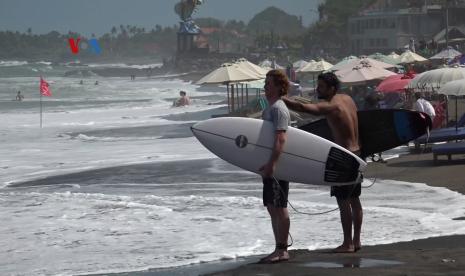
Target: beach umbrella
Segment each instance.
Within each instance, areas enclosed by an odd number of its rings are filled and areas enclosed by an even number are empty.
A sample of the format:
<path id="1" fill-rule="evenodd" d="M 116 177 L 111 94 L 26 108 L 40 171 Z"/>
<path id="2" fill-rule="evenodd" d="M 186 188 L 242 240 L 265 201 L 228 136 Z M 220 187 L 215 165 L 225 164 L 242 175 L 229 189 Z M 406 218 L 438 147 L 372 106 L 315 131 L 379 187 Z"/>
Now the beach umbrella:
<path id="1" fill-rule="evenodd" d="M 400 56 L 401 55 L 396 54 L 398 53 L 392 52 L 388 55 L 386 55 L 386 56 L 395 60 L 398 60 Z"/>
<path id="2" fill-rule="evenodd" d="M 386 63 L 369 58 L 365 57 L 355 59 L 347 63 L 340 66 L 334 66 L 330 69 L 331 71 L 348 70 L 353 69 L 353 68 L 358 66 L 362 67 L 366 64 L 371 67 L 375 67 L 385 69 L 393 68 L 397 66 L 395 65 L 387 63 Z"/>
<path id="3" fill-rule="evenodd" d="M 304 60 L 299 60 L 293 63 L 293 67 L 297 69 L 297 70 L 304 67 L 304 65 L 305 67 L 308 63 L 310 63 Z"/>
<path id="4" fill-rule="evenodd" d="M 465 79 L 461 79 L 461 80 L 452 81 L 447 83 L 442 87 L 440 89 L 438 93 L 450 96 L 454 96 L 455 98 L 456 128 L 457 131 L 458 129 L 458 97 L 463 96 L 465 96 Z"/>
<path id="5" fill-rule="evenodd" d="M 395 58 L 381 54 L 382 53 L 376 53 L 369 56 L 368 57 L 378 61 L 394 65 L 396 65 L 398 64 L 398 60 Z"/>
<path id="6" fill-rule="evenodd" d="M 342 83 L 354 85 L 359 84 L 364 84 L 368 81 L 377 80 L 382 80 L 388 77 L 396 74 L 388 70 L 370 65 L 370 63 L 366 63 L 355 66 L 351 69 L 342 70 L 335 72 L 341 82 Z"/>
<path id="7" fill-rule="evenodd" d="M 398 59 L 399 63 L 399 64 L 403 64 L 419 62 L 423 62 L 428 61 L 427 59 L 409 50 L 406 50 L 405 52 L 400 55 Z"/>
<path id="8" fill-rule="evenodd" d="M 261 67 L 269 70 L 274 69 L 283 69 L 284 67 L 278 64 L 273 60 L 274 61 L 271 61 L 267 59 L 266 59 L 259 63 L 260 68 Z"/>
<path id="9" fill-rule="evenodd" d="M 265 78 L 267 73 L 269 71 L 251 62 L 244 58 L 240 58 L 242 59 L 238 59 L 235 63 L 239 65 L 244 71 L 251 71 L 252 73 L 257 75 L 262 78 Z"/>
<path id="10" fill-rule="evenodd" d="M 255 80 L 261 79 L 261 77 L 256 74 L 254 74 L 250 71 L 245 70 L 237 64 L 233 63 L 226 63 L 221 65 L 221 66 L 205 76 L 198 81 L 197 84 L 226 84 L 227 88 L 228 109 L 230 105 L 229 89 L 229 85 L 231 82 L 235 83 L 239 82 Z M 234 93 L 231 93 L 233 97 L 231 98 L 234 99 Z M 234 107 L 234 103 L 232 106 Z"/>
<path id="11" fill-rule="evenodd" d="M 452 67 L 443 68 L 427 71 L 422 73 L 418 75 L 408 84 L 407 88 L 418 90 L 434 91 L 440 88 L 447 83 L 456 80 L 465 79 L 465 69 L 457 66 Z"/>
<path id="12" fill-rule="evenodd" d="M 226 63 L 221 65 L 221 66 L 205 76 L 198 81 L 197 84 L 208 84 L 206 83 L 215 84 L 220 84 L 225 83 L 245 81 L 256 80 L 261 78 L 257 74 L 253 74 L 252 75 L 250 71 L 246 71 L 237 64 L 230 63 Z"/>
<path id="13" fill-rule="evenodd" d="M 385 79 L 377 86 L 376 91 L 384 93 L 401 92 L 405 91 L 405 87 L 411 82 L 415 75 L 407 74 L 397 74 L 388 77 Z"/>
<path id="14" fill-rule="evenodd" d="M 298 72 L 302 72 L 319 73 L 329 70 L 329 69 L 334 66 L 330 63 L 329 63 L 322 59 L 322 60 L 315 62 L 307 64 L 306 66 L 296 71 Z"/>
<path id="15" fill-rule="evenodd" d="M 449 46 L 448 48 L 433 56 L 428 59 L 433 60 L 448 60 L 452 59 L 463 54 Z"/>
<path id="16" fill-rule="evenodd" d="M 343 59 L 334 65 L 329 70 L 333 71 L 337 71 L 340 67 L 351 62 L 355 60 L 359 60 L 359 58 L 355 56 L 350 56 L 343 58 Z"/>

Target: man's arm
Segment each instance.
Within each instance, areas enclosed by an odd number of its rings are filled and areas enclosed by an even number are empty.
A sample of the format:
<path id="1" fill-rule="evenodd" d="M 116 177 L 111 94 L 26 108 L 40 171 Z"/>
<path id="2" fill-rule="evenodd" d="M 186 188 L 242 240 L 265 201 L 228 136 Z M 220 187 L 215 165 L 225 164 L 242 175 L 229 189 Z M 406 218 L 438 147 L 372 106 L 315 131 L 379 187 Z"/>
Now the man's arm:
<path id="1" fill-rule="evenodd" d="M 333 112 L 338 110 L 337 106 L 331 103 L 327 102 L 322 102 L 315 104 L 305 104 L 294 101 L 284 97 L 282 98 L 288 108 L 299 112 L 303 112 L 308 113 L 314 115 L 325 115 Z"/>
<path id="2" fill-rule="evenodd" d="M 275 168 L 276 165 L 282 152 L 287 139 L 287 135 L 286 131 L 282 130 L 277 130 L 275 136 L 275 140 L 273 146 L 272 153 L 268 162 L 268 163 L 260 168 L 264 176 L 269 177 L 273 176 Z"/>

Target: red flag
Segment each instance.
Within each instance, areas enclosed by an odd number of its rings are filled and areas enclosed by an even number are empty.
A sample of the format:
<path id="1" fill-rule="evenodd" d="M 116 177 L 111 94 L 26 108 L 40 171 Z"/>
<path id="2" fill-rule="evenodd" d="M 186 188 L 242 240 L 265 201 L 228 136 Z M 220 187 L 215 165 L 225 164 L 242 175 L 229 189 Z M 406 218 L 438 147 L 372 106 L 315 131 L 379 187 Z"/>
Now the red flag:
<path id="1" fill-rule="evenodd" d="M 51 92 L 49 88 L 49 85 L 41 76 L 40 81 L 40 91 L 41 95 L 46 96 L 52 96 Z"/>

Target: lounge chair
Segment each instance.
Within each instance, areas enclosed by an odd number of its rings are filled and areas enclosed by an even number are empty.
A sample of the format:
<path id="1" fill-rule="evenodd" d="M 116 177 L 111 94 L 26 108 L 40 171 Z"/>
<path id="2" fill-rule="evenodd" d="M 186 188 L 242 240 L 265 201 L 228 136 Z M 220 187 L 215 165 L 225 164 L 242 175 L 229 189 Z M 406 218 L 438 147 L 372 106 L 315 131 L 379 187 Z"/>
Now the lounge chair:
<path id="1" fill-rule="evenodd" d="M 430 143 L 443 142 L 458 140 L 462 140 L 465 139 L 465 127 L 461 127 L 456 130 L 456 128 L 454 127 L 450 127 L 448 128 L 444 128 L 432 130 L 429 137 L 426 135 L 424 135 L 415 140 L 415 147 L 417 148 L 422 144 Z"/>
<path id="2" fill-rule="evenodd" d="M 457 143 L 450 143 L 435 145 L 433 145 L 432 150 L 434 159 L 434 163 L 437 163 L 439 154 L 440 155 L 447 155 L 448 159 L 448 161 L 451 161 L 451 156 L 455 154 L 465 154 L 465 142 L 459 142 Z"/>

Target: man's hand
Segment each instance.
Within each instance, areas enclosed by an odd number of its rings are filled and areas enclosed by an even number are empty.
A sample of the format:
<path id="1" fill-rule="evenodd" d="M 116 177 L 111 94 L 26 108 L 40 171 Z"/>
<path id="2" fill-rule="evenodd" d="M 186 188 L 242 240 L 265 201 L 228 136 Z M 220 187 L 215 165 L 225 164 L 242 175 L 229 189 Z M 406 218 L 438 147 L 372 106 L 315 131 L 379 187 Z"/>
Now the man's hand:
<path id="1" fill-rule="evenodd" d="M 273 175 L 275 170 L 275 166 L 270 163 L 268 163 L 260 167 L 259 171 L 260 171 L 262 176 L 266 178 L 271 178 Z"/>

